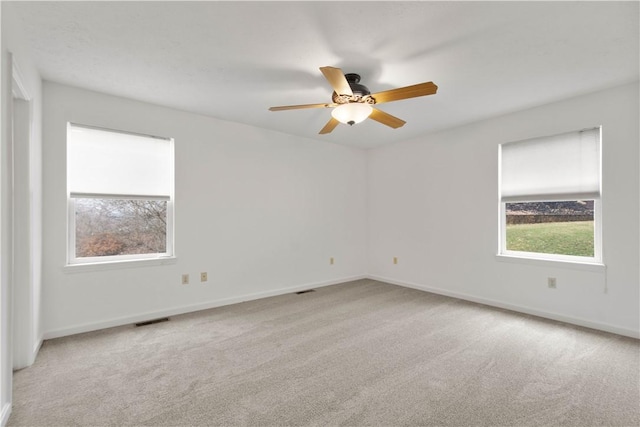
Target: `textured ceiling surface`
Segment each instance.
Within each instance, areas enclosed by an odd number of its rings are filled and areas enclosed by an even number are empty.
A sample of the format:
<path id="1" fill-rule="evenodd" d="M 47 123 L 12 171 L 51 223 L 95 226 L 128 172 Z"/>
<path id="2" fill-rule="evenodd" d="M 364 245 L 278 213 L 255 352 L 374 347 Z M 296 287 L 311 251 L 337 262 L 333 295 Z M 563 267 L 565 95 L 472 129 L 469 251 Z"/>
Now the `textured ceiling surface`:
<path id="1" fill-rule="evenodd" d="M 43 79 L 292 134 L 363 148 L 375 147 L 427 133 L 638 80 L 639 70 L 639 2 L 15 2 L 10 5 L 20 19 Z M 329 135 L 317 135 L 331 115 L 328 109 L 269 112 L 269 106 L 328 102 L 333 92 L 319 70 L 319 66 L 332 66 L 360 74 L 372 93 L 431 80 L 440 87 L 436 95 L 383 104 L 378 108 L 408 121 L 404 127 L 394 130 L 371 120 L 352 126 L 340 125 Z"/>

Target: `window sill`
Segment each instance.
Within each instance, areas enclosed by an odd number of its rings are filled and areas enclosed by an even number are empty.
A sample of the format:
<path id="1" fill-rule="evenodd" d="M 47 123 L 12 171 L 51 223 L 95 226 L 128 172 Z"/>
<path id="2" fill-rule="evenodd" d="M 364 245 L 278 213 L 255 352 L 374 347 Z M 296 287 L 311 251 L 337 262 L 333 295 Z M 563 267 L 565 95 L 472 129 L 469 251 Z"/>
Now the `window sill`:
<path id="1" fill-rule="evenodd" d="M 178 261 L 176 257 L 163 257 L 161 258 L 126 260 L 112 261 L 106 262 L 86 263 L 65 265 L 62 270 L 66 273 L 77 273 L 98 271 L 122 269 L 125 268 L 135 268 L 157 266 L 174 264 Z"/>
<path id="2" fill-rule="evenodd" d="M 545 267 L 563 268 L 601 273 L 605 273 L 606 267 L 604 264 L 596 262 L 585 262 L 561 260 L 534 258 L 522 256 L 501 254 L 496 254 L 496 260 L 500 262 L 531 265 Z"/>

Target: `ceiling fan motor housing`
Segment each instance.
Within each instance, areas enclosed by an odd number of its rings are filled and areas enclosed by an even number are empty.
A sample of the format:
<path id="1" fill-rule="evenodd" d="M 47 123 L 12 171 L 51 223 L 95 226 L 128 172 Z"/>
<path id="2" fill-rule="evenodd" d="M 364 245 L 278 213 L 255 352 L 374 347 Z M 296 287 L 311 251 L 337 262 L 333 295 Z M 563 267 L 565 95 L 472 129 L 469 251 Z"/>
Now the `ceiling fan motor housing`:
<path id="1" fill-rule="evenodd" d="M 370 90 L 364 85 L 359 83 L 361 79 L 361 75 L 354 73 L 346 73 L 345 77 L 353 93 L 353 96 L 342 94 L 333 93 L 332 99 L 334 103 L 340 104 L 353 103 L 353 102 L 362 103 L 375 104 L 375 99 L 370 96 Z"/>
<path id="2" fill-rule="evenodd" d="M 358 95 L 361 97 L 368 95 L 370 95 L 370 90 L 365 86 L 359 83 L 361 79 L 360 75 L 354 73 L 350 73 L 345 75 L 345 77 L 351 88 L 354 95 Z"/>

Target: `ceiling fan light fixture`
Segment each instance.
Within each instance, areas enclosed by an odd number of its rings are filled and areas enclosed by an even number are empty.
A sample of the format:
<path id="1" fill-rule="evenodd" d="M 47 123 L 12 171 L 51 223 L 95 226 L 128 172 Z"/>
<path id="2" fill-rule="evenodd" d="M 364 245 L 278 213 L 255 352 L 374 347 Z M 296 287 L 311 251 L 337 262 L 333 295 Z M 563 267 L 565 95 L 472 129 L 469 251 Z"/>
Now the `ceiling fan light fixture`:
<path id="1" fill-rule="evenodd" d="M 373 110 L 370 104 L 364 103 L 345 103 L 334 108 L 331 114 L 335 119 L 344 124 L 353 125 L 362 122 L 370 116 Z"/>

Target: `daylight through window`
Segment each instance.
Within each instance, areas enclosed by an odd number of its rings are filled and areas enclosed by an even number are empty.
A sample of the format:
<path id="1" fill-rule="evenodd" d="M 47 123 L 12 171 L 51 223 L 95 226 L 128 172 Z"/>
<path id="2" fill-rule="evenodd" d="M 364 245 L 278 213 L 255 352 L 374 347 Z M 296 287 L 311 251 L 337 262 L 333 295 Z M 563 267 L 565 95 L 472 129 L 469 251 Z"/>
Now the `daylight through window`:
<path id="1" fill-rule="evenodd" d="M 68 124 L 67 174 L 69 205 L 69 264 L 153 258 L 173 255 L 173 199 L 173 140 Z"/>
<path id="2" fill-rule="evenodd" d="M 582 261 L 587 262 L 602 262 L 601 242 L 600 206 L 601 146 L 600 127 L 553 136 L 503 144 L 500 148 L 500 253 L 536 258 Z"/>

